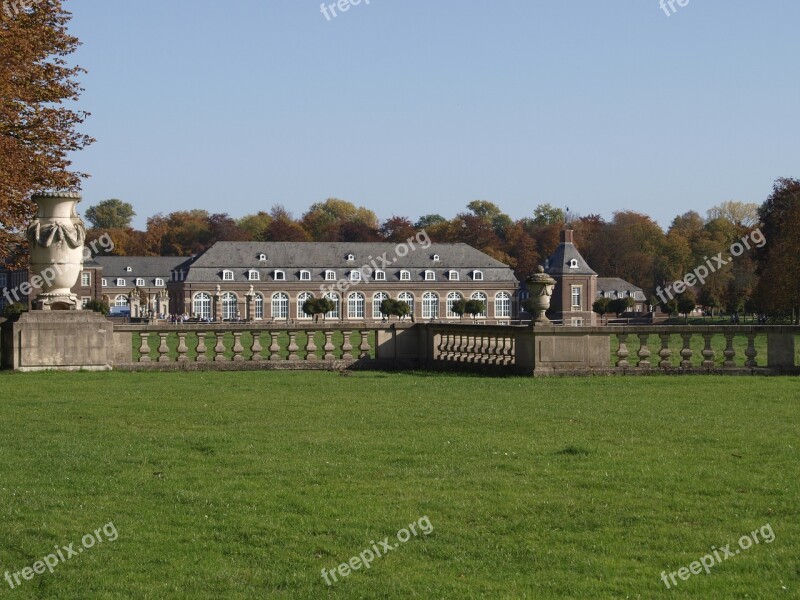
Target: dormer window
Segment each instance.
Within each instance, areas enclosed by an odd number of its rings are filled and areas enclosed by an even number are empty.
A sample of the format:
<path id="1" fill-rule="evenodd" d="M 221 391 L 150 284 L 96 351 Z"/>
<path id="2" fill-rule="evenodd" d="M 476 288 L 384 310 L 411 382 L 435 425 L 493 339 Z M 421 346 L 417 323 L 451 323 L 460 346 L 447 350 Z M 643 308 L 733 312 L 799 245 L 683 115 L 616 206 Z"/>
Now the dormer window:
<path id="1" fill-rule="evenodd" d="M 411 279 L 411 275 L 410 271 L 406 270 L 401 270 L 400 273 L 400 280 L 403 281 L 410 281 Z"/>
<path id="2" fill-rule="evenodd" d="M 126 272 L 132 272 L 132 267 L 129 266 L 125 268 Z"/>
<path id="3" fill-rule="evenodd" d="M 336 272 L 332 270 L 326 270 L 325 273 L 325 280 L 328 281 L 335 281 L 336 279 Z"/>
<path id="4" fill-rule="evenodd" d="M 101 278 L 101 287 L 107 287 L 108 285 L 107 279 L 105 278 Z"/>
<path id="5" fill-rule="evenodd" d="M 386 281 L 386 275 L 385 271 L 381 270 L 376 270 L 374 273 L 374 277 L 376 281 Z"/>
<path id="6" fill-rule="evenodd" d="M 234 275 L 233 271 L 228 270 L 224 270 L 222 274 L 222 277 L 223 281 L 233 281 L 234 279 Z"/>
<path id="7" fill-rule="evenodd" d="M 578 263 L 577 259 L 571 259 L 569 263 L 569 268 L 572 269 L 577 269 L 578 267 Z"/>
<path id="8" fill-rule="evenodd" d="M 432 254 L 432 259 L 434 262 L 438 262 L 440 261 L 440 257 L 438 254 L 434 254 L 433 256 Z"/>
<path id="9" fill-rule="evenodd" d="M 427 281 L 435 281 L 435 275 L 434 271 L 430 270 L 426 270 L 424 274 L 424 279 Z"/>
<path id="10" fill-rule="evenodd" d="M 145 284 L 145 280 L 141 278 L 137 278 L 136 281 L 135 285 L 138 287 L 143 287 Z"/>
<path id="11" fill-rule="evenodd" d="M 285 273 L 284 271 L 279 270 L 275 270 L 273 273 L 273 279 L 276 281 L 284 281 L 286 280 Z"/>
<path id="12" fill-rule="evenodd" d="M 266 254 L 262 254 L 264 253 L 258 255 L 258 260 L 261 262 L 263 262 L 267 260 L 267 258 Z"/>
<path id="13" fill-rule="evenodd" d="M 448 279 L 451 281 L 459 281 L 459 273 L 456 271 L 452 270 L 448 272 Z"/>
<path id="14" fill-rule="evenodd" d="M 125 287 L 126 285 L 126 280 L 121 278 L 118 278 L 116 281 L 116 285 L 119 287 Z"/>
<path id="15" fill-rule="evenodd" d="M 472 277 L 474 281 L 483 281 L 484 279 L 484 275 L 482 271 L 474 271 Z"/>
<path id="16" fill-rule="evenodd" d="M 310 281 L 311 279 L 311 272 L 307 270 L 301 270 L 300 273 L 300 280 L 303 281 Z"/>
<path id="17" fill-rule="evenodd" d="M 160 287 L 164 287 L 164 280 L 160 278 L 156 278 L 155 281 L 155 286 Z"/>
<path id="18" fill-rule="evenodd" d="M 350 274 L 350 281 L 360 281 L 362 280 L 362 276 L 361 272 L 356 270 L 357 271 L 351 271 Z"/>
<path id="19" fill-rule="evenodd" d="M 347 257 L 346 256 L 348 262 L 351 262 L 355 260 L 355 256 L 352 254 L 348 254 Z"/>
<path id="20" fill-rule="evenodd" d="M 254 270 L 250 270 L 248 273 L 248 280 L 251 281 L 258 281 L 260 280 L 260 276 L 259 272 Z"/>

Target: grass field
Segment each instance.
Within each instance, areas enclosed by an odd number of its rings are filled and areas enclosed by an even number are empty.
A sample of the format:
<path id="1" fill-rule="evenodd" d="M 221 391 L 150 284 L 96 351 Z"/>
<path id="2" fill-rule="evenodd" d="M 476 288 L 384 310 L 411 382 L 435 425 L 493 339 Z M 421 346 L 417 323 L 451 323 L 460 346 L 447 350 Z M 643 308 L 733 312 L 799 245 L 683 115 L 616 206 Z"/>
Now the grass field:
<path id="1" fill-rule="evenodd" d="M 327 372 L 116 373 L 0 374 L 3 417 L 0 423 L 0 577 L 31 567 L 45 556 L 111 523 L 116 535 L 13 588 L 0 578 L 0 598 L 800 598 L 800 379 L 748 377 L 553 378 L 545 379 L 363 372 L 345 376 Z M 769 524 L 775 541 L 755 545 L 668 590 L 660 578 L 726 545 L 738 549 L 740 538 Z M 332 570 L 387 538 L 398 547 L 328 587 L 320 570 Z M 415 522 L 418 532 L 401 544 L 395 534 Z"/>

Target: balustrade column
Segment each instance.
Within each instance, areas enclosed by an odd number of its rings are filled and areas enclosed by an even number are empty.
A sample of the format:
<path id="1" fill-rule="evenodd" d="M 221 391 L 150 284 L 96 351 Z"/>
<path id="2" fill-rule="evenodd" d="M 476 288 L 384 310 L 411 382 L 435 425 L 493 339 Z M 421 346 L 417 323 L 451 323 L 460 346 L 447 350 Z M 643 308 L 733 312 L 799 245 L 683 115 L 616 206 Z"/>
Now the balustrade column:
<path id="1" fill-rule="evenodd" d="M 243 354 L 244 348 L 241 342 L 242 332 L 238 331 L 233 332 L 234 342 L 232 350 L 234 355 L 232 360 L 235 362 L 243 362 L 244 360 Z"/>
<path id="2" fill-rule="evenodd" d="M 363 330 L 360 332 L 361 338 L 361 343 L 359 348 L 360 352 L 359 358 L 362 359 L 369 358 L 370 351 L 370 347 L 369 338 L 370 332 L 367 330 Z"/>
<path id="3" fill-rule="evenodd" d="M 251 361 L 256 362 L 263 361 L 263 357 L 261 356 L 262 348 L 260 341 L 261 332 L 257 331 L 252 331 L 251 333 L 252 337 L 251 354 L 252 352 Z"/>
<path id="4" fill-rule="evenodd" d="M 664 368 L 669 368 L 672 366 L 671 359 L 672 353 L 670 347 L 670 343 L 671 335 L 667 333 L 665 334 L 660 334 L 659 336 L 661 340 L 661 348 L 658 354 L 660 358 L 659 367 Z"/>
<path id="5" fill-rule="evenodd" d="M 279 332 L 275 331 L 267 332 L 270 337 L 270 347 L 269 345 L 270 354 L 269 361 L 276 361 L 280 360 Z"/>
<path id="6" fill-rule="evenodd" d="M 215 355 L 214 360 L 216 362 L 222 362 L 227 360 L 224 355 L 225 351 L 224 337 L 225 333 L 223 332 L 216 332 L 216 344 L 214 348 Z"/>
<path id="7" fill-rule="evenodd" d="M 196 362 L 208 362 L 207 352 L 207 348 L 205 342 L 206 332 L 198 332 L 197 334 L 196 359 L 195 357 Z"/>
<path id="8" fill-rule="evenodd" d="M 168 342 L 168 333 L 164 332 L 159 332 L 160 342 L 158 349 L 159 356 L 158 358 L 158 362 L 170 362 Z"/>
<path id="9" fill-rule="evenodd" d="M 756 334 L 752 333 L 748 333 L 747 338 L 748 344 L 745 353 L 746 359 L 745 366 L 749 368 L 754 368 L 758 366 L 756 358 L 758 353 L 755 347 L 755 340 Z"/>
<path id="10" fill-rule="evenodd" d="M 342 349 L 342 360 L 352 360 L 353 358 L 352 352 L 353 348 L 351 341 L 351 331 L 342 331 L 343 338 Z"/>
<path id="11" fill-rule="evenodd" d="M 732 368 L 736 366 L 735 360 L 736 352 L 734 348 L 734 341 L 735 333 L 725 333 L 726 347 L 723 353 L 725 357 L 725 361 L 723 363 L 723 367 L 728 368 Z"/>
<path id="12" fill-rule="evenodd" d="M 306 361 L 317 361 L 318 359 L 317 354 L 316 356 L 317 347 L 314 340 L 316 333 L 315 331 L 307 331 L 306 355 Z"/>
<path id="13" fill-rule="evenodd" d="M 648 368 L 652 366 L 649 360 L 651 353 L 648 345 L 649 339 L 649 333 L 642 333 L 638 335 L 640 343 L 640 347 L 638 351 L 638 356 L 639 360 L 637 366 L 641 368 Z"/>
<path id="14" fill-rule="evenodd" d="M 715 353 L 712 347 L 712 342 L 713 334 L 709 333 L 704 333 L 703 338 L 705 343 L 704 348 L 702 352 L 704 359 L 701 365 L 705 368 L 713 368 L 715 365 L 714 358 L 715 360 Z"/>
<path id="15" fill-rule="evenodd" d="M 177 332 L 178 339 L 177 354 L 178 352 L 177 362 L 183 363 L 184 362 L 188 362 L 188 347 L 186 343 L 188 332 Z"/>
<path id="16" fill-rule="evenodd" d="M 299 356 L 297 353 L 299 349 L 296 339 L 297 335 L 297 331 L 291 331 L 288 333 L 289 337 L 289 344 L 287 349 L 289 353 L 288 358 L 289 361 L 299 361 Z"/>
<path id="17" fill-rule="evenodd" d="M 151 350 L 149 346 L 148 340 L 149 334 L 148 332 L 140 332 L 140 343 L 139 354 L 140 352 L 139 362 L 145 363 L 148 362 L 152 362 L 149 355 Z"/>
<path id="18" fill-rule="evenodd" d="M 617 337 L 619 341 L 619 347 L 617 351 L 617 357 L 618 359 L 616 365 L 618 367 L 626 367 L 630 366 L 628 360 L 627 360 L 630 354 L 628 350 L 626 342 L 627 342 L 628 334 L 619 333 Z"/>
<path id="19" fill-rule="evenodd" d="M 682 360 L 680 364 L 682 368 L 691 368 L 692 364 L 691 359 L 693 355 L 693 351 L 691 347 L 691 343 L 692 333 L 682 333 L 681 335 L 683 342 L 683 347 L 680 353 Z"/>
<path id="20" fill-rule="evenodd" d="M 335 348 L 332 340 L 333 336 L 333 332 L 330 330 L 325 330 L 325 343 L 324 348 L 325 354 L 324 359 L 327 361 L 331 361 L 335 359 L 333 352 Z"/>

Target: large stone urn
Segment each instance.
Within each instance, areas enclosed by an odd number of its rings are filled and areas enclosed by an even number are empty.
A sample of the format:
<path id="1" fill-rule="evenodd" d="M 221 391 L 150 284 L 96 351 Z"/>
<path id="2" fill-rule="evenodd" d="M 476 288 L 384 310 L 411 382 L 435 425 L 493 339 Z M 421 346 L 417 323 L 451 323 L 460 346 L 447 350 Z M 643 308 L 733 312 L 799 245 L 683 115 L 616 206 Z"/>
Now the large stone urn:
<path id="1" fill-rule="evenodd" d="M 546 316 L 546 312 L 550 307 L 552 294 L 557 281 L 545 273 L 543 267 L 539 266 L 537 272 L 529 277 L 526 281 L 527 288 L 530 295 L 528 304 L 533 316 L 532 326 L 537 326 L 548 325 L 552 323 Z"/>
<path id="2" fill-rule="evenodd" d="M 78 296 L 71 292 L 71 288 L 76 284 L 83 268 L 84 248 L 86 233 L 84 224 L 76 211 L 76 206 L 82 197 L 75 193 L 43 193 L 33 196 L 32 201 L 38 205 L 38 214 L 28 229 L 28 239 L 30 247 L 32 277 L 31 284 L 41 290 L 34 301 L 33 306 L 35 310 L 80 310 L 81 306 Z"/>

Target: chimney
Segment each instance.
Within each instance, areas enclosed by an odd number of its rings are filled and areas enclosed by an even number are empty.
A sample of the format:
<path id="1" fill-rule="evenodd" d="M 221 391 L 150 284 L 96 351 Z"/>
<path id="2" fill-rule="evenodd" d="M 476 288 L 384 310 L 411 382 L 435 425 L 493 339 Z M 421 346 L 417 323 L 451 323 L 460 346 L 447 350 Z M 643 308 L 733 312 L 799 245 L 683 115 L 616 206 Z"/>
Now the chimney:
<path id="1" fill-rule="evenodd" d="M 562 243 L 574 243 L 574 235 L 573 237 L 574 231 L 572 230 L 561 230 L 560 241 Z"/>

